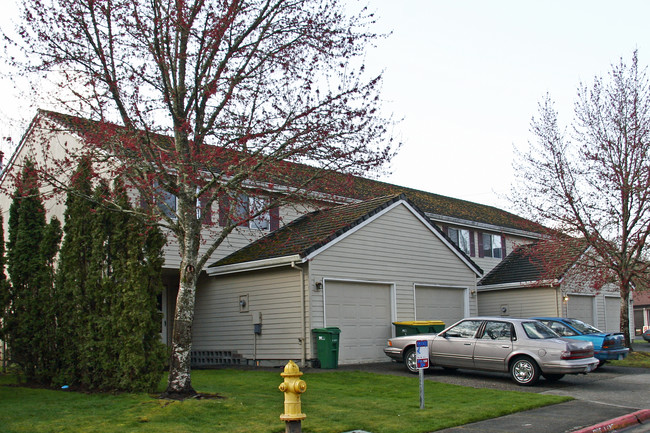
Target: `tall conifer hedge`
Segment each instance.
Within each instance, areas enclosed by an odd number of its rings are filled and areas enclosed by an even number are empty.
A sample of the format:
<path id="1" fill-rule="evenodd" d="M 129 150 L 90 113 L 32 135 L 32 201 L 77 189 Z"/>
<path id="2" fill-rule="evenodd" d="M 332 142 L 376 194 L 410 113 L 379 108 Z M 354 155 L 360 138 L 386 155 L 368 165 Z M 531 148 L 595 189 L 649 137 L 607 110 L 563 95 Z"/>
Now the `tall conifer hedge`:
<path id="1" fill-rule="evenodd" d="M 11 283 L 0 276 L 0 289 L 2 305 L 2 335 L 9 345 L 12 360 L 20 366 L 28 380 L 54 386 L 68 385 L 91 390 L 118 390 L 131 391 L 154 390 L 162 377 L 166 350 L 159 337 L 161 319 L 157 303 L 158 296 L 162 290 L 161 272 L 163 261 L 162 250 L 165 240 L 159 229 L 147 226 L 140 220 L 116 209 L 129 209 L 130 205 L 124 186 L 116 180 L 113 192 L 103 181 L 93 190 L 91 183 L 91 167 L 87 161 L 82 161 L 72 179 L 71 189 L 67 195 L 62 247 L 58 249 L 62 233 L 60 223 L 55 218 L 47 225 L 32 162 L 27 163 L 18 184 L 10 210 L 7 250 L 7 266 Z M 97 205 L 99 196 L 114 195 L 115 208 Z M 0 263 L 5 260 L 0 249 Z M 55 258 L 58 251 L 58 259 L 55 272 Z"/>
<path id="2" fill-rule="evenodd" d="M 11 360 L 20 366 L 29 381 L 48 384 L 56 368 L 57 347 L 54 343 L 54 336 L 56 325 L 56 312 L 54 306 L 53 274 L 54 260 L 61 237 L 60 223 L 54 217 L 50 223 L 46 225 L 45 210 L 39 193 L 38 178 L 32 162 L 27 160 L 17 184 L 9 211 L 7 257 L 7 268 L 11 282 L 5 285 L 5 293 L 3 300 L 2 334 L 10 349 Z"/>

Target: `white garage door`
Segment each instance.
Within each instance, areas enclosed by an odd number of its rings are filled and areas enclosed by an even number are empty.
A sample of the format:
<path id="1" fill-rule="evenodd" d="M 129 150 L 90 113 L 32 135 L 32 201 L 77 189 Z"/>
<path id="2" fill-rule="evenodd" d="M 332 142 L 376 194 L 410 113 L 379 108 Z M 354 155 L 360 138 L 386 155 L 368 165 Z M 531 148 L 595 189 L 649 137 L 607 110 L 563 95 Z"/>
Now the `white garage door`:
<path id="1" fill-rule="evenodd" d="M 416 286 L 415 292 L 416 302 L 416 320 L 442 320 L 446 325 L 450 325 L 464 317 L 465 313 L 465 290 L 456 288 L 445 288 L 421 286 Z"/>
<path id="2" fill-rule="evenodd" d="M 347 364 L 386 361 L 387 357 L 383 352 L 387 339 L 391 337 L 391 300 L 390 285 L 381 284 L 340 282 L 327 282 L 325 290 L 325 303 L 326 323 L 328 327 L 332 326 L 339 327 L 341 331 L 339 343 L 339 364 Z"/>
<path id="3" fill-rule="evenodd" d="M 567 308 L 567 317 L 578 319 L 595 326 L 594 317 L 594 296 L 569 295 L 569 298 Z"/>
<path id="4" fill-rule="evenodd" d="M 609 332 L 620 332 L 620 321 L 621 297 L 605 297 L 605 308 L 606 320 L 605 327 L 604 331 Z"/>

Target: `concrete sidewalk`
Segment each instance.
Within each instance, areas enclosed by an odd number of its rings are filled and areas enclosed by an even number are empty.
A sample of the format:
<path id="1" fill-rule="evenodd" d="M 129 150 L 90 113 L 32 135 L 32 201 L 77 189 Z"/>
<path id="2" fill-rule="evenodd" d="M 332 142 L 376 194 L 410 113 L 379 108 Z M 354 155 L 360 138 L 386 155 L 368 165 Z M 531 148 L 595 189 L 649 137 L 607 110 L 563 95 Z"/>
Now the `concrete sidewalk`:
<path id="1" fill-rule="evenodd" d="M 630 409 L 592 402 L 577 400 L 567 402 L 487 420 L 437 431 L 441 433 L 515 433 L 527 431 L 537 433 L 579 432 L 583 433 L 614 432 L 627 427 L 634 426 L 639 424 L 636 418 L 629 415 L 635 411 Z M 613 429 L 613 425 L 617 426 Z"/>

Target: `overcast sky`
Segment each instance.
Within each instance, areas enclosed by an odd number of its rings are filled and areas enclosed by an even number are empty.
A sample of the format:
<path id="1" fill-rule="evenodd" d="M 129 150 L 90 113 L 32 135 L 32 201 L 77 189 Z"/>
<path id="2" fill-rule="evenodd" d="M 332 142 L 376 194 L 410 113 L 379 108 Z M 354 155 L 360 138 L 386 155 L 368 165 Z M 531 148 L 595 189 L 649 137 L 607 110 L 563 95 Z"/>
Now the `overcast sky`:
<path id="1" fill-rule="evenodd" d="M 562 119 L 569 120 L 579 82 L 591 83 L 595 75 L 607 75 L 611 65 L 623 58 L 628 64 L 634 50 L 638 48 L 640 65 L 650 65 L 650 2 L 639 0 L 604 1 L 600 0 L 511 0 L 364 0 L 378 16 L 377 32 L 394 32 L 369 52 L 366 64 L 370 72 L 384 71 L 383 97 L 386 101 L 385 111 L 403 119 L 395 133 L 405 144 L 392 165 L 392 175 L 382 180 L 423 190 L 508 209 L 508 202 L 501 197 L 509 192 L 513 179 L 513 146 L 523 148 L 533 138 L 529 132 L 530 119 L 537 112 L 537 104 L 548 92 L 555 101 Z M 0 69 L 0 89 L 4 93 L 0 109 L 0 136 L 11 136 L 16 143 L 37 109 L 11 89 L 11 84 Z M 15 5 L 5 2 L 0 25 L 5 25 L 8 17 L 14 16 Z M 0 144 L 0 150 L 11 151 L 6 145 Z M 355 0 L 347 0 L 355 7 L 360 3 Z"/>
<path id="2" fill-rule="evenodd" d="M 378 14 L 379 30 L 393 30 L 393 35 L 370 53 L 368 64 L 371 70 L 385 70 L 384 97 L 389 101 L 387 106 L 396 116 L 405 118 L 399 129 L 405 146 L 394 162 L 389 182 L 508 209 L 508 203 L 499 196 L 509 192 L 513 177 L 513 147 L 525 148 L 532 137 L 529 131 L 531 117 L 536 114 L 538 103 L 548 92 L 555 101 L 562 120 L 569 121 L 579 82 L 592 83 L 595 75 L 606 75 L 612 65 L 623 58 L 628 64 L 635 49 L 639 49 L 639 63 L 644 67 L 650 63 L 650 1 L 546 0 L 542 1 L 430 0 L 371 0 L 370 5 Z"/>

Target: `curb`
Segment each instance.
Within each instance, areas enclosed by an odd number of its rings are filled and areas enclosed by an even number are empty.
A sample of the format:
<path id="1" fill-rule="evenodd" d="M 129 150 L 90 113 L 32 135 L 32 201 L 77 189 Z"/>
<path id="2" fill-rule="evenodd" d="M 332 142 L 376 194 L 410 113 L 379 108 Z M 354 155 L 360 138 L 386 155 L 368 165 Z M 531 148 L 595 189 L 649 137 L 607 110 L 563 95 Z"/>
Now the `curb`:
<path id="1" fill-rule="evenodd" d="M 643 424 L 645 421 L 650 420 L 650 409 L 643 409 L 611 420 L 605 421 L 589 427 L 574 431 L 573 433 L 597 433 L 612 432 L 636 424 Z"/>

